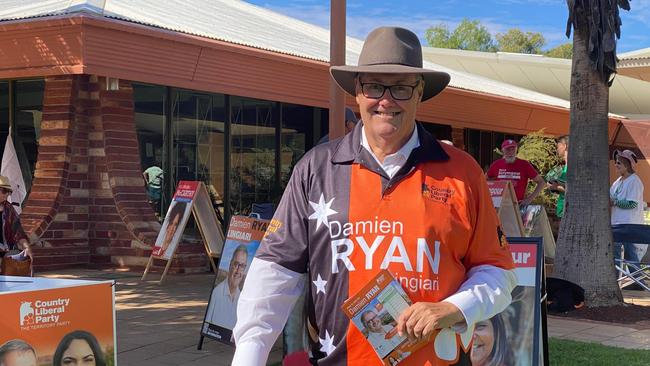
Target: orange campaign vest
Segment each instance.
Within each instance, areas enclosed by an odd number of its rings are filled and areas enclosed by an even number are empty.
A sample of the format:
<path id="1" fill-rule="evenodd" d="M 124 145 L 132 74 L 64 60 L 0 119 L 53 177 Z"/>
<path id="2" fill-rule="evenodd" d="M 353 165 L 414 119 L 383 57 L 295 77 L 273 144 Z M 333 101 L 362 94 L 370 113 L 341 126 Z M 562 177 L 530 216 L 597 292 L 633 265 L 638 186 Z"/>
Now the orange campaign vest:
<path id="1" fill-rule="evenodd" d="M 499 225 L 483 173 L 471 156 L 455 148 L 440 144 L 419 125 L 420 146 L 414 150 L 403 168 L 392 179 L 387 177 L 367 151 L 359 147 L 361 127 L 357 126 L 353 133 L 312 150 L 297 165 L 267 234 L 257 253 L 258 258 L 277 263 L 293 271 L 309 273 L 308 310 L 309 321 L 318 334 L 318 340 L 312 339 L 312 353 L 321 365 L 343 365 L 378 366 L 383 364 L 366 338 L 341 311 L 342 302 L 362 288 L 382 269 L 387 269 L 399 282 L 413 301 L 439 302 L 455 293 L 465 280 L 468 269 L 481 265 L 491 265 L 507 269 L 514 268 L 511 255 Z M 463 346 L 459 336 L 454 340 L 446 339 L 444 360 L 437 355 L 432 342 L 412 354 L 398 365 L 405 366 L 469 364 L 469 344 Z"/>

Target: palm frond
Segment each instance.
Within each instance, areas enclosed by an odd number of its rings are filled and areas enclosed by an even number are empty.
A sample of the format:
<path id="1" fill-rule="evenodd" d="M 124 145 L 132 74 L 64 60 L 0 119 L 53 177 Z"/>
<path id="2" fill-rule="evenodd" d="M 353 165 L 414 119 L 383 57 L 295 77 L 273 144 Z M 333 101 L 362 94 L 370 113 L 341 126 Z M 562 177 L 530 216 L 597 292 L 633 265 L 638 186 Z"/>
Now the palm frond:
<path id="1" fill-rule="evenodd" d="M 620 29 L 622 22 L 619 13 L 619 9 L 630 10 L 629 0 L 566 0 L 569 12 L 567 23 L 566 36 L 570 37 L 572 28 L 575 30 L 585 26 L 588 39 L 588 51 L 591 68 L 600 74 L 604 82 L 611 86 L 613 80 L 612 75 L 616 73 L 616 47 L 617 39 L 620 39 Z"/>

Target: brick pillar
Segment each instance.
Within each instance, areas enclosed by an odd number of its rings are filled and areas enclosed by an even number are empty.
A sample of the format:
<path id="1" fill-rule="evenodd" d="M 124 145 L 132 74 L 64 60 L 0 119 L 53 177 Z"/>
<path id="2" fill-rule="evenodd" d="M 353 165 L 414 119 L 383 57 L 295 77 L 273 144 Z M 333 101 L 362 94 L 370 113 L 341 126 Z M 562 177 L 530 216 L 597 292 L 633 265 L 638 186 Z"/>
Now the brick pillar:
<path id="1" fill-rule="evenodd" d="M 32 190 L 22 215 L 23 224 L 33 240 L 39 239 L 35 249 L 35 269 L 49 269 L 80 265 L 102 266 L 108 265 L 143 267 L 147 262 L 160 226 L 147 200 L 138 148 L 137 134 L 135 128 L 132 89 L 130 82 L 121 81 L 119 91 L 105 91 L 104 78 L 85 75 L 46 78 L 39 153 Z M 202 245 L 181 244 L 171 268 L 172 272 L 192 272 L 207 270 L 208 261 Z"/>
<path id="2" fill-rule="evenodd" d="M 456 147 L 462 150 L 465 150 L 465 137 L 464 130 L 465 129 L 461 128 L 452 127 L 452 141 L 455 147 Z"/>
<path id="3" fill-rule="evenodd" d="M 88 263 L 88 195 L 82 188 L 87 179 L 86 141 L 87 137 L 86 129 L 85 104 L 78 98 L 86 93 L 84 79 L 73 76 L 46 77 L 39 149 L 32 189 L 21 217 L 23 225 L 33 242 L 37 242 L 35 249 L 35 269 L 49 269 L 67 267 L 73 265 L 84 265 Z"/>

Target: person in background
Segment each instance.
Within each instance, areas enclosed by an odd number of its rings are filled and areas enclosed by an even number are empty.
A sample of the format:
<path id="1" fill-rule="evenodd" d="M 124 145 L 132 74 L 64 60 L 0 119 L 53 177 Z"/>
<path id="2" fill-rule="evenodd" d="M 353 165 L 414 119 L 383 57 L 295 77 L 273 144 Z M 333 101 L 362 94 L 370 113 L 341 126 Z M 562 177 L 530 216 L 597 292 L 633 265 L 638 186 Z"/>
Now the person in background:
<path id="1" fill-rule="evenodd" d="M 0 346 L 0 366 L 37 366 L 37 358 L 36 353 L 33 347 L 24 341 L 19 339 L 13 339 Z"/>
<path id="2" fill-rule="evenodd" d="M 565 135 L 557 138 L 557 153 L 564 163 L 558 173 L 557 176 L 549 177 L 548 181 L 549 183 L 548 188 L 553 192 L 558 194 L 556 209 L 556 216 L 561 219 L 564 213 L 567 173 L 568 151 L 569 135 Z"/>
<path id="3" fill-rule="evenodd" d="M 27 236 L 21 224 L 19 216 L 11 203 L 7 199 L 12 192 L 12 184 L 6 176 L 0 176 L 0 226 L 2 229 L 2 236 L 0 236 L 0 258 L 13 251 L 22 251 L 24 255 L 33 260 L 32 250 Z"/>
<path id="4" fill-rule="evenodd" d="M 145 180 L 147 195 L 150 203 L 153 207 L 157 216 L 160 217 L 160 205 L 162 194 L 163 170 L 159 166 L 160 164 L 154 162 L 143 172 L 143 176 Z"/>
<path id="5" fill-rule="evenodd" d="M 635 172 L 634 167 L 638 160 L 636 154 L 629 150 L 615 150 L 613 156 L 616 171 L 621 176 L 611 185 L 610 190 L 611 224 L 644 224 L 644 203 L 643 199 L 644 191 L 644 186 L 640 178 Z M 621 259 L 621 246 L 623 247 L 625 260 L 632 262 L 639 262 L 647 250 L 647 245 L 637 244 L 624 242 L 614 244 L 614 255 L 616 259 Z"/>
<path id="6" fill-rule="evenodd" d="M 358 119 L 353 111 L 348 107 L 346 107 L 345 112 L 345 134 L 347 134 L 353 130 L 358 120 Z M 318 142 L 317 145 L 319 145 L 325 143 L 329 141 L 329 134 L 327 134 L 321 138 Z"/>
<path id="7" fill-rule="evenodd" d="M 487 172 L 488 179 L 499 180 L 511 180 L 520 206 L 526 206 L 532 203 L 535 198 L 539 195 L 546 185 L 544 178 L 540 176 L 536 169 L 526 160 L 517 158 L 518 143 L 511 139 L 507 139 L 502 142 L 501 149 L 503 153 L 503 158 L 496 160 L 489 168 Z M 526 191 L 529 180 L 533 180 L 536 185 L 535 189 L 530 195 L 526 196 Z"/>

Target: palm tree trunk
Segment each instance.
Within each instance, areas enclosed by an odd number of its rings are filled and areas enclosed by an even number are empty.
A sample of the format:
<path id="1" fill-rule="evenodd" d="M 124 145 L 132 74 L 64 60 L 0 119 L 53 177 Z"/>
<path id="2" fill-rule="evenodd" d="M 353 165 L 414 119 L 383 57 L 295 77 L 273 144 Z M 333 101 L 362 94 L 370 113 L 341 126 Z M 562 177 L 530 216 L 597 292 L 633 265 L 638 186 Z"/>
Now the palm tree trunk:
<path id="1" fill-rule="evenodd" d="M 623 301 L 621 292 L 617 284 L 613 258 L 609 208 L 608 127 L 608 104 L 609 88 L 600 75 L 590 67 L 587 48 L 588 42 L 586 27 L 574 28 L 572 70 L 570 92 L 570 136 L 565 216 L 562 220 L 554 268 L 554 275 L 578 284 L 584 288 L 587 306 L 593 307 L 619 304 Z"/>

